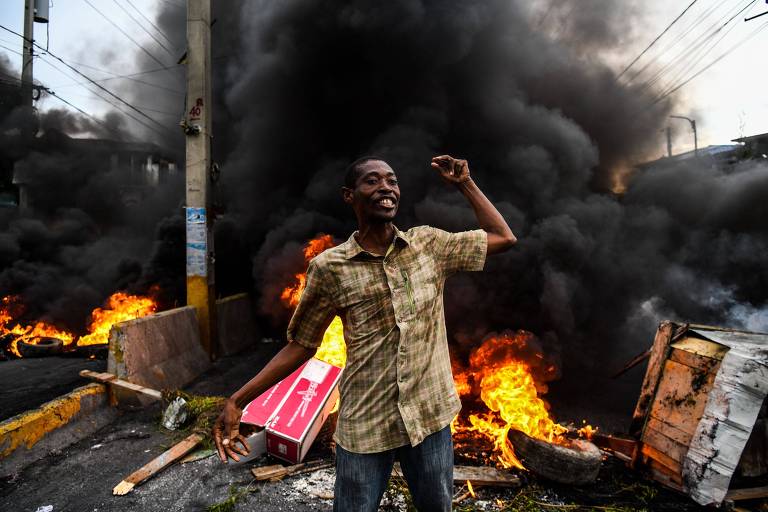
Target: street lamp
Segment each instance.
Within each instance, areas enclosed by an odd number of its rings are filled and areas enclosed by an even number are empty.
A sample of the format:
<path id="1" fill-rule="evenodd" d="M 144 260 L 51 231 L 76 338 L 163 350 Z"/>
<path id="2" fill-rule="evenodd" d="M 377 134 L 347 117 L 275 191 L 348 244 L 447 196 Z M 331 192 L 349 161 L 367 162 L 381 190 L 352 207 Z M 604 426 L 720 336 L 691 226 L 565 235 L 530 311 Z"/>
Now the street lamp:
<path id="1" fill-rule="evenodd" d="M 694 150 L 695 156 L 698 156 L 698 149 L 697 136 L 696 121 L 687 117 L 683 116 L 673 115 L 668 116 L 672 118 L 687 120 L 691 125 L 694 136 Z"/>

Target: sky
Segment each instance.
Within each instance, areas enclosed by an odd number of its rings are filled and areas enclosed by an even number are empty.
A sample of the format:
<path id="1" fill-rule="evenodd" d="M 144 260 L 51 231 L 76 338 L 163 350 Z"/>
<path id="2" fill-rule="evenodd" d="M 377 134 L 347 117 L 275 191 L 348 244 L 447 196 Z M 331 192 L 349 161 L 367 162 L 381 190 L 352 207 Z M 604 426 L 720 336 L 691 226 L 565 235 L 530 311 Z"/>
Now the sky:
<path id="1" fill-rule="evenodd" d="M 715 144 L 728 144 L 736 137 L 768 132 L 768 96 L 765 92 L 768 79 L 768 70 L 757 57 L 768 44 L 768 16 L 744 23 L 744 18 L 768 10 L 768 5 L 758 0 L 696 0 L 691 6 L 691 0 L 649 0 L 636 7 L 634 30 L 617 48 L 607 49 L 603 57 L 618 73 L 690 5 L 689 9 L 669 30 L 621 79 L 626 80 L 650 62 L 649 67 L 634 80 L 646 80 L 670 60 L 674 65 L 664 77 L 671 86 L 684 80 L 724 54 L 723 59 L 673 94 L 678 106 L 675 114 L 696 119 L 700 147 Z M 163 63 L 175 64 L 185 49 L 171 47 L 134 10 L 133 5 L 151 20 L 164 2 L 180 4 L 183 0 L 88 0 L 54 0 L 51 5 L 49 25 L 35 24 L 35 40 L 97 80 L 142 71 L 134 60 L 139 48 L 98 13 L 97 9 L 109 17 L 136 41 L 149 50 Z M 83 80 L 56 62 L 60 70 L 55 69 L 44 59 L 36 59 L 34 69 L 35 77 L 63 98 L 87 112 L 99 115 L 110 109 L 110 105 L 97 98 L 82 85 Z M 0 24 L 23 33 L 23 0 L 5 0 L 0 7 Z M 670 119 L 673 135 L 673 153 L 693 150 L 693 135 L 687 120 Z M 7 55 L 14 67 L 21 68 L 20 38 L 0 29 L 0 53 Z M 167 107 L 149 104 L 136 105 L 163 123 L 176 124 L 183 109 L 183 92 L 179 91 L 179 112 L 169 111 Z M 699 53 L 686 48 L 686 42 L 694 43 L 699 35 L 710 27 L 712 33 L 730 17 L 735 18 L 708 41 L 717 43 L 709 51 L 705 45 Z M 168 71 L 140 76 L 143 81 L 164 87 L 163 74 Z M 38 103 L 38 108 L 69 107 L 49 96 Z M 136 19 L 172 51 L 166 51 L 141 28 Z M 666 151 L 666 138 L 662 130 L 659 134 L 659 157 Z M 133 19 L 120 9 L 119 4 L 132 14 Z M 682 73 L 676 81 L 671 79 L 676 71 Z M 108 88 L 113 80 L 102 83 Z M 154 87 L 137 83 L 138 87 Z"/>

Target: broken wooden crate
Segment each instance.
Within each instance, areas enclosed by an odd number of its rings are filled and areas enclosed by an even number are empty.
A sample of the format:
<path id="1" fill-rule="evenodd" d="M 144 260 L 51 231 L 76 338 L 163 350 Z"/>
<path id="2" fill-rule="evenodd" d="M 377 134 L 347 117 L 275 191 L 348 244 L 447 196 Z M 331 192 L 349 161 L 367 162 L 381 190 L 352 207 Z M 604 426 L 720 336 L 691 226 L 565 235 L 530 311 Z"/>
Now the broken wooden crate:
<path id="1" fill-rule="evenodd" d="M 667 321 L 660 325 L 656 334 L 640 395 L 634 412 L 631 432 L 640 442 L 632 460 L 634 467 L 647 469 L 655 479 L 671 488 L 684 492 L 702 505 L 719 504 L 725 500 L 733 475 L 759 476 L 767 473 L 765 401 L 768 390 L 768 335 L 690 324 L 677 324 Z"/>

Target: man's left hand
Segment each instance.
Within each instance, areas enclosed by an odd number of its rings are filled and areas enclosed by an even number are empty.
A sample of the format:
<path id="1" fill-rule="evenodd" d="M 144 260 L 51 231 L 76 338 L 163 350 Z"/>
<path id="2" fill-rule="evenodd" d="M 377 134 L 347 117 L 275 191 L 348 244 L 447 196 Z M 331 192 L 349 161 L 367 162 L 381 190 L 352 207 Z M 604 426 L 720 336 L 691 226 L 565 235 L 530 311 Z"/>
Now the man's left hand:
<path id="1" fill-rule="evenodd" d="M 467 160 L 453 158 L 448 155 L 440 155 L 432 158 L 431 167 L 439 172 L 442 178 L 447 182 L 456 185 L 470 180 L 470 174 Z"/>

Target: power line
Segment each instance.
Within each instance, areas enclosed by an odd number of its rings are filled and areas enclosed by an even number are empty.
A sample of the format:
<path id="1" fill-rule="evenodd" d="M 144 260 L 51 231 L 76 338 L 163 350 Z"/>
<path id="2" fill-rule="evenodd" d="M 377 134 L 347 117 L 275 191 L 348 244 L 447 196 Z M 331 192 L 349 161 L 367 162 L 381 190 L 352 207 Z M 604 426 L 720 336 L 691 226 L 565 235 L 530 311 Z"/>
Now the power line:
<path id="1" fill-rule="evenodd" d="M 768 21 L 758 27 L 747 36 L 727 50 L 707 65 L 686 80 L 675 87 L 659 96 L 652 104 L 655 104 L 678 90 L 709 69 L 728 55 L 744 44 L 768 26 Z"/>
<path id="2" fill-rule="evenodd" d="M 100 70 L 96 70 L 113 75 L 112 77 L 95 80 L 93 81 L 101 83 L 113 80 L 122 79 L 126 79 L 141 84 L 170 92 L 179 95 L 184 95 L 184 92 L 157 84 L 134 78 L 133 77 L 153 72 L 156 72 L 175 67 L 178 67 L 179 65 L 169 66 L 154 70 L 141 72 L 128 75 L 119 75 L 108 71 Z M 62 84 L 55 87 L 59 88 L 78 86 L 88 82 L 77 81 L 72 83 Z"/>
<path id="3" fill-rule="evenodd" d="M 46 90 L 51 96 L 55 98 L 73 108 L 85 116 L 86 116 L 109 131 L 112 131 L 112 129 L 100 120 L 94 116 L 84 111 L 75 105 L 58 95 L 54 91 Z M 139 140 L 127 133 L 126 134 L 129 138 L 133 138 L 135 140 Z"/>
<path id="4" fill-rule="evenodd" d="M 124 12 L 146 33 L 162 48 L 172 57 L 175 57 L 173 53 L 159 40 L 150 32 L 145 28 L 143 24 L 134 17 L 128 10 L 115 0 L 111 0 Z"/>
<path id="5" fill-rule="evenodd" d="M 673 40 L 666 44 L 656 57 L 652 58 L 629 78 L 627 82 L 631 83 L 649 67 L 658 60 L 662 56 L 673 48 L 690 33 L 697 27 L 715 11 L 719 5 L 718 2 L 714 2 L 708 9 L 703 12 L 690 24 L 679 33 Z"/>
<path id="6" fill-rule="evenodd" d="M 712 39 L 711 42 L 704 41 L 696 50 L 687 63 L 683 66 L 668 80 L 666 85 L 662 90 L 662 92 L 670 89 L 684 77 L 701 62 L 738 26 L 734 22 L 727 30 L 723 31 L 722 35 L 716 39 Z M 738 13 L 730 19 L 716 32 L 711 36 L 713 37 L 736 17 Z"/>
<path id="7" fill-rule="evenodd" d="M 0 48 L 2 48 L 6 50 L 21 56 L 23 56 L 23 54 L 22 53 L 18 51 L 7 47 L 3 45 L 0 45 Z"/>
<path id="8" fill-rule="evenodd" d="M 637 62 L 650 48 L 654 46 L 656 42 L 668 32 L 675 23 L 683 17 L 683 15 L 699 0 L 693 0 L 654 40 L 634 59 L 631 61 L 617 77 L 617 80 Z"/>
<path id="9" fill-rule="evenodd" d="M 111 105 L 117 110 L 143 126 L 161 135 L 163 134 L 151 125 L 134 116 L 129 112 L 121 108 L 117 105 L 108 100 L 94 91 L 86 88 L 90 92 L 100 99 L 104 100 Z M 52 63 L 42 57 L 40 61 L 47 64 L 61 73 L 71 78 L 71 76 Z M 149 118 L 159 126 L 164 129 L 163 125 L 151 118 Z M 144 115 L 148 117 L 147 115 L 142 113 Z M 122 99 L 118 98 L 122 101 Z"/>
<path id="10" fill-rule="evenodd" d="M 703 32 L 677 54 L 671 61 L 666 64 L 651 77 L 648 81 L 643 84 L 642 89 L 646 89 L 652 86 L 658 82 L 676 66 L 685 59 L 689 59 L 689 63 L 684 65 L 684 69 L 689 70 L 691 59 L 696 59 L 694 65 L 698 64 L 703 57 L 708 51 L 701 55 L 700 54 L 709 42 L 726 27 L 738 16 L 758 0 L 750 0 L 739 9 L 733 14 L 723 23 L 719 27 L 717 22 L 711 25 L 710 28 Z M 722 17 L 728 16 L 732 11 Z"/>
<path id="11" fill-rule="evenodd" d="M 56 55 L 49 51 L 47 54 L 59 61 L 70 69 L 96 86 L 128 107 L 162 128 L 170 132 L 170 130 L 151 117 L 120 97 L 110 91 L 83 73 L 73 66 L 72 66 Z M 24 36 L 0 24 L 0 28 L 1 28 L 18 36 L 25 40 Z M 42 47 L 33 41 L 27 41 L 36 47 L 42 50 Z"/>
<path id="12" fill-rule="evenodd" d="M 145 53 L 152 59 L 156 62 L 162 66 L 166 64 L 157 58 L 143 46 L 134 39 L 118 25 L 112 20 L 98 9 L 88 0 L 82 0 L 99 14 L 108 22 L 123 34 L 127 38 Z"/>
<path id="13" fill-rule="evenodd" d="M 170 112 L 153 108 L 146 106 L 142 105 L 138 106 L 143 110 L 171 116 L 178 116 L 178 113 Z M 95 96 L 98 99 L 113 105 L 112 103 L 100 96 L 93 94 L 93 92 L 87 89 L 85 89 L 89 92 L 91 92 L 91 96 L 71 93 L 70 94 L 74 96 L 86 98 L 90 98 Z"/>
<path id="14" fill-rule="evenodd" d="M 147 17 L 143 13 L 143 12 L 134 5 L 131 0 L 126 0 L 128 4 L 158 32 L 170 45 L 174 47 L 175 50 L 178 50 L 177 46 L 165 34 L 162 30 L 158 27 Z"/>

